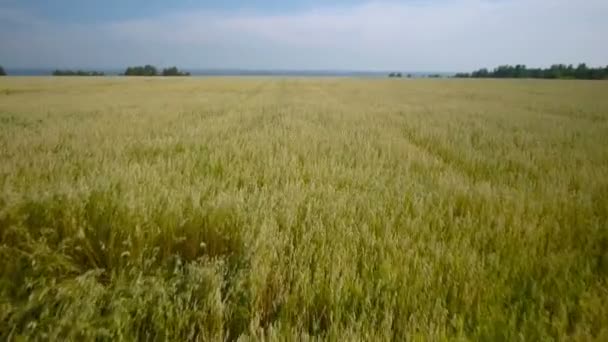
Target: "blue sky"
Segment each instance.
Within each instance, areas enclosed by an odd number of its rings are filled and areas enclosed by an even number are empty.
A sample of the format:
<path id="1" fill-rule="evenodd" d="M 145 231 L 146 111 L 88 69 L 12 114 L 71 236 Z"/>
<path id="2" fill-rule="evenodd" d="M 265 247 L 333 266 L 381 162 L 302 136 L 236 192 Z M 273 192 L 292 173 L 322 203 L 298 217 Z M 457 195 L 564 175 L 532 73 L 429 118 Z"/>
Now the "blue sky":
<path id="1" fill-rule="evenodd" d="M 608 0 L 587 0 L 579 2 L 564 0 L 415 0 L 404 1 L 346 0 L 328 2 L 319 0 L 215 1 L 108 0 L 104 1 L 80 0 L 0 0 L 0 65 L 11 68 L 121 68 L 127 65 L 151 63 L 160 66 L 177 65 L 184 68 L 309 69 L 390 70 L 425 71 L 462 71 L 508 63 L 542 66 L 558 63 L 586 62 L 592 65 L 608 65 L 608 46 L 605 42 L 608 30 Z"/>
<path id="2" fill-rule="evenodd" d="M 213 1 L 179 0 L 174 1 L 160 0 L 111 0 L 101 1 L 79 0 L 56 0 L 52 1 L 46 0 L 0 0 L 0 3 L 4 3 L 14 7 L 21 8 L 48 19 L 60 22 L 99 22 L 115 20 L 122 20 L 160 16 L 164 14 L 173 12 L 211 10 L 222 12 L 229 12 L 235 10 L 259 11 L 265 13 L 282 13 L 312 9 L 325 5 L 328 1 L 314 0 L 298 0 L 294 1 L 276 0 L 254 1 L 232 0 Z M 365 1 L 350 0 L 335 0 L 331 2 L 332 6 L 350 6 L 363 3 Z"/>

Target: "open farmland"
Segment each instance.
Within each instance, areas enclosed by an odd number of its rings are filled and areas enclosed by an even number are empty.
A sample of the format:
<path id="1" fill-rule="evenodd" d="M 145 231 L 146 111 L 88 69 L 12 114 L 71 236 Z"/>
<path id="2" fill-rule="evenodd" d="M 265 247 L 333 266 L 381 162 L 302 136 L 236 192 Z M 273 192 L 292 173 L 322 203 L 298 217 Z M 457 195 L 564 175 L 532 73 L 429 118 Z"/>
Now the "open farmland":
<path id="1" fill-rule="evenodd" d="M 57 340 L 134 340 L 216 340 L 243 337 L 276 339 L 325 338 L 335 340 L 436 340 L 460 338 L 477 340 L 608 339 L 608 82 L 560 81 L 425 80 L 253 78 L 164 79 L 100 78 L 96 79 L 6 78 L 0 80 L 0 340 L 24 337 Z"/>

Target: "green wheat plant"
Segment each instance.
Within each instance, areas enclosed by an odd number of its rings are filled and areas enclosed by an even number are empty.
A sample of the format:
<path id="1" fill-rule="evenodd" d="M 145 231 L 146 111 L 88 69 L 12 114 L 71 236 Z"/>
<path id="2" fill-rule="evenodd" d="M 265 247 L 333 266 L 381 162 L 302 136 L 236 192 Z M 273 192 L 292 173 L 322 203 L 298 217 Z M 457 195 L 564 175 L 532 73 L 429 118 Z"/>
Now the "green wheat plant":
<path id="1" fill-rule="evenodd" d="M 61 79 L 27 77 L 0 79 L 0 339 L 5 340 L 328 340 L 480 340 L 484 341 L 543 340 L 608 340 L 608 98 L 607 82 L 520 80 L 392 80 L 312 78 L 97 78 Z"/>

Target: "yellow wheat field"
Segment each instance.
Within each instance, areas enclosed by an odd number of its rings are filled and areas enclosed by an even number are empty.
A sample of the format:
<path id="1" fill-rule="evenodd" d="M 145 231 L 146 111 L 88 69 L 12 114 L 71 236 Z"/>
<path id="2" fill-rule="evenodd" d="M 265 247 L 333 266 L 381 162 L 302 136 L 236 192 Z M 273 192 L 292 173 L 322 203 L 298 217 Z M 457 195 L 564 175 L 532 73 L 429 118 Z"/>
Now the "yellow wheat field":
<path id="1" fill-rule="evenodd" d="M 561 339 L 608 339 L 608 82 L 574 81 L 412 80 L 304 78 L 8 78 L 0 79 L 0 339 L 87 340 L 307 340 L 438 340 L 453 339 L 494 341 Z"/>

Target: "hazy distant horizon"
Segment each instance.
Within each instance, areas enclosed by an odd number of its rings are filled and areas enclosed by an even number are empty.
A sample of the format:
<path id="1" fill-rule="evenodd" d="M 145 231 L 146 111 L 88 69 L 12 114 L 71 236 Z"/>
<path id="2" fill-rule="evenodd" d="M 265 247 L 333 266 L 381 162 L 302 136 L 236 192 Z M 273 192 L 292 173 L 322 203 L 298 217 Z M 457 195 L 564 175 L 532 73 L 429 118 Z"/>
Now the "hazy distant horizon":
<path id="1" fill-rule="evenodd" d="M 401 73 L 405 77 L 409 74 L 415 77 L 421 77 L 436 74 L 444 76 L 454 75 L 457 72 L 435 71 L 415 71 L 393 70 L 345 70 L 317 69 L 255 69 L 233 68 L 182 68 L 178 66 L 179 70 L 190 72 L 192 76 L 342 76 L 347 77 L 351 76 L 372 77 L 384 77 L 393 72 Z M 108 76 L 119 75 L 123 74 L 126 68 L 24 68 L 16 68 L 4 67 L 9 76 L 42 76 L 51 75 L 53 71 L 60 69 L 74 70 L 95 71 L 103 72 Z"/>

